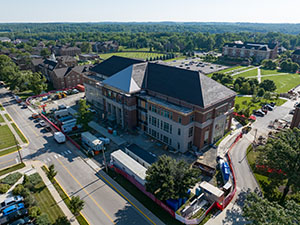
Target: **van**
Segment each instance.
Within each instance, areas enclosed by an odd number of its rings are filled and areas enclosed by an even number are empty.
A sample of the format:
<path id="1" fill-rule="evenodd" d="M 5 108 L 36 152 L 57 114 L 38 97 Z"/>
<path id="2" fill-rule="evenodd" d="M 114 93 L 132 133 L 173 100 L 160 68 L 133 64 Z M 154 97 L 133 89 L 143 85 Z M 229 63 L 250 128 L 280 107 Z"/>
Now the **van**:
<path id="1" fill-rule="evenodd" d="M 24 203 L 20 203 L 13 205 L 9 206 L 3 210 L 3 216 L 9 215 L 10 214 L 14 212 L 24 208 Z"/>

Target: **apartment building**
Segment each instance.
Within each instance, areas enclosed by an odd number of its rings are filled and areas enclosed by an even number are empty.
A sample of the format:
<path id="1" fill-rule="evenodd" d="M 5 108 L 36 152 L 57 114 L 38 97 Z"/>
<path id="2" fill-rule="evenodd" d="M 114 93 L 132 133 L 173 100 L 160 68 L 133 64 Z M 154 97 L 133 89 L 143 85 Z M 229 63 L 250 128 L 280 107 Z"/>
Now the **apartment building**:
<path id="1" fill-rule="evenodd" d="M 225 43 L 223 47 L 222 55 L 225 56 L 236 58 L 252 58 L 257 62 L 259 62 L 265 59 L 274 59 L 277 57 L 278 47 L 278 43 L 258 43 L 246 42 L 244 43 L 240 41 L 236 41 L 238 42 L 230 43 Z"/>
<path id="2" fill-rule="evenodd" d="M 235 93 L 226 87 L 198 72 L 164 65 L 114 56 L 109 59 L 99 64 L 93 68 L 94 74 L 90 76 L 85 76 L 86 99 L 92 103 L 97 102 L 108 120 L 113 121 L 124 128 L 132 129 L 137 128 L 143 131 L 150 136 L 171 147 L 181 152 L 185 152 L 189 149 L 194 148 L 201 148 L 216 141 L 223 136 L 226 130 L 230 129 L 234 103 Z"/>

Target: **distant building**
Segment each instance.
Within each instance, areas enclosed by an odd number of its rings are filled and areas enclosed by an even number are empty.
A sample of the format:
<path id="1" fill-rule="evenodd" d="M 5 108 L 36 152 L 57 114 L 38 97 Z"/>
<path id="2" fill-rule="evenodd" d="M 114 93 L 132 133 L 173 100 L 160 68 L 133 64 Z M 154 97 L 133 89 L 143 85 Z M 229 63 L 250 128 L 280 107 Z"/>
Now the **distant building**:
<path id="1" fill-rule="evenodd" d="M 291 124 L 290 128 L 291 127 L 292 128 L 297 127 L 295 128 L 300 128 L 300 104 L 298 104 L 297 106 L 296 104 L 295 110 Z"/>
<path id="2" fill-rule="evenodd" d="M 11 42 L 11 39 L 7 37 L 0 37 L 0 42 Z"/>
<path id="3" fill-rule="evenodd" d="M 92 75 L 84 76 L 84 81 L 87 101 L 91 102 L 104 114 L 106 119 L 124 128 L 131 129 L 137 128 L 166 145 L 181 152 L 185 152 L 193 148 L 200 149 L 216 141 L 224 135 L 225 131 L 230 129 L 233 112 L 234 101 L 236 94 L 226 87 L 198 72 L 134 59 L 114 56 L 91 68 Z"/>
<path id="4" fill-rule="evenodd" d="M 273 43 L 269 44 L 265 43 L 258 43 L 246 42 L 244 43 L 240 41 L 232 43 L 225 43 L 223 47 L 222 55 L 225 56 L 236 58 L 254 58 L 254 61 L 259 62 L 265 59 L 275 59 L 277 56 L 278 47 L 278 43 Z"/>
<path id="5" fill-rule="evenodd" d="M 97 53 L 104 52 L 102 53 L 117 52 L 119 47 L 119 46 L 118 42 L 114 41 L 107 41 L 103 42 L 99 42 L 93 43 L 92 48 L 93 52 L 99 52 Z"/>
<path id="6" fill-rule="evenodd" d="M 299 64 L 300 66 L 300 49 L 296 49 L 292 54 L 292 56 L 291 56 L 293 61 Z"/>
<path id="7" fill-rule="evenodd" d="M 78 85 L 79 84 L 83 84 L 83 74 L 88 73 L 89 69 L 89 66 L 78 66 L 70 67 L 58 68 L 51 71 L 50 71 L 49 75 L 55 89 L 62 89 L 74 87 Z"/>
<path id="8" fill-rule="evenodd" d="M 98 54 L 80 54 L 79 56 L 79 60 L 84 61 L 92 60 L 99 59 L 100 58 Z"/>
<path id="9" fill-rule="evenodd" d="M 77 47 L 63 46 L 53 46 L 52 49 L 51 49 L 54 54 L 60 56 L 73 56 L 80 55 L 81 53 L 81 49 Z"/>

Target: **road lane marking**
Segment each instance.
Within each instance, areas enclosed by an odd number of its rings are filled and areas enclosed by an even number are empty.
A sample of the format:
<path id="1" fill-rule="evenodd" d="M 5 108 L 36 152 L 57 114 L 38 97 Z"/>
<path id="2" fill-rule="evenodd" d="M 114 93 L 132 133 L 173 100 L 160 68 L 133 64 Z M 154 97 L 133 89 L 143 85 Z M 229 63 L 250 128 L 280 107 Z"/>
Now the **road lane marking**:
<path id="1" fill-rule="evenodd" d="M 53 156 L 57 159 L 58 158 L 57 155 L 55 155 Z"/>
<path id="2" fill-rule="evenodd" d="M 0 162 L 0 164 L 2 164 L 10 162 L 16 159 L 13 159 L 15 158 L 2 162 Z"/>
<path id="3" fill-rule="evenodd" d="M 46 159 L 50 162 L 51 162 L 51 159 L 49 158 Z"/>
<path id="4" fill-rule="evenodd" d="M 107 213 L 98 203 L 90 194 L 82 185 L 71 173 L 59 159 L 57 159 L 57 160 L 67 172 L 73 179 L 81 188 L 89 197 L 96 205 L 105 215 L 114 225 L 115 223 L 114 221 Z"/>

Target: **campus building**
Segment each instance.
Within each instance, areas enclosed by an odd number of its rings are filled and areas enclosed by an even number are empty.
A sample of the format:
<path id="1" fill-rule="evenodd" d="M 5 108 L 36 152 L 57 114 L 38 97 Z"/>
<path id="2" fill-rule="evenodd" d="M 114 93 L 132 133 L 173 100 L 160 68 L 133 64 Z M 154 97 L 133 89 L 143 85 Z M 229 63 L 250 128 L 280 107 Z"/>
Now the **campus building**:
<path id="1" fill-rule="evenodd" d="M 235 96 L 235 92 L 202 74 L 198 72 L 155 63 L 114 56 L 90 69 L 94 74 L 85 77 L 84 81 L 87 100 L 100 109 L 108 120 L 113 121 L 124 128 L 132 129 L 137 128 L 154 138 L 174 149 L 184 152 L 192 148 L 201 148 L 216 141 L 223 136 L 226 130 L 230 129 Z"/>
<path id="2" fill-rule="evenodd" d="M 292 54 L 291 57 L 294 62 L 299 64 L 300 66 L 300 49 L 296 49 Z"/>
<path id="3" fill-rule="evenodd" d="M 236 41 L 238 42 L 229 43 L 225 43 L 223 47 L 222 56 L 226 56 L 236 58 L 252 58 L 257 62 L 259 62 L 265 59 L 274 59 L 277 57 L 278 47 L 278 43 L 258 43 L 246 42 L 244 43 L 240 41 Z"/>

